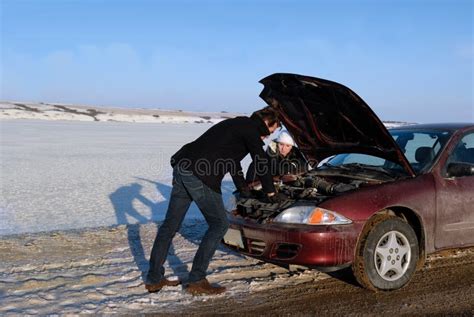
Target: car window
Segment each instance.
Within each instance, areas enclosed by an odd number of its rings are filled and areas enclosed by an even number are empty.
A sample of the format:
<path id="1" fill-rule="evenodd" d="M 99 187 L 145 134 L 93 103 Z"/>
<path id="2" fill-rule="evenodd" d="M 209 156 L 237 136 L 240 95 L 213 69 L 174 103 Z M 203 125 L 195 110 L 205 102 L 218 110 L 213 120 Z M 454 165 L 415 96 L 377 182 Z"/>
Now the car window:
<path id="1" fill-rule="evenodd" d="M 408 161 L 416 173 L 421 173 L 429 169 L 436 159 L 450 137 L 451 133 L 447 131 L 433 130 L 391 130 L 389 131 L 406 157 Z M 339 154 L 331 158 L 328 163 L 336 166 L 356 163 L 375 166 L 393 170 L 403 171 L 403 169 L 399 164 L 374 156 L 358 153 L 346 153 L 344 154 Z"/>
<path id="2" fill-rule="evenodd" d="M 448 161 L 448 163 L 454 162 L 474 164 L 474 133 L 471 133 L 464 136 L 459 142 L 454 149 Z"/>
<path id="3" fill-rule="evenodd" d="M 393 130 L 391 133 L 415 172 L 420 173 L 429 169 L 436 159 L 449 138 L 450 137 L 450 133 L 446 131 L 437 131 L 439 130 L 431 131 L 432 130 L 423 131 Z"/>

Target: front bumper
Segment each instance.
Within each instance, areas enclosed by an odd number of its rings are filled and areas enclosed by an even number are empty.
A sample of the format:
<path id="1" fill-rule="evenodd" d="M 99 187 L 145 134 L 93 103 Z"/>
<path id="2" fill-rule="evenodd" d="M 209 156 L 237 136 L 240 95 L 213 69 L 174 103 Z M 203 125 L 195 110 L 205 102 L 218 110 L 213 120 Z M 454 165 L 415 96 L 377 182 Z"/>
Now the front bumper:
<path id="1" fill-rule="evenodd" d="M 230 230 L 238 230 L 241 234 L 243 245 L 231 244 L 224 242 L 226 246 L 243 254 L 257 258 L 265 261 L 283 265 L 295 264 L 319 269 L 327 271 L 334 270 L 348 266 L 353 262 L 357 238 L 362 228 L 363 223 L 353 223 L 348 225 L 326 226 L 319 226 L 288 224 L 262 224 L 254 223 L 238 217 L 232 216 L 230 220 Z"/>

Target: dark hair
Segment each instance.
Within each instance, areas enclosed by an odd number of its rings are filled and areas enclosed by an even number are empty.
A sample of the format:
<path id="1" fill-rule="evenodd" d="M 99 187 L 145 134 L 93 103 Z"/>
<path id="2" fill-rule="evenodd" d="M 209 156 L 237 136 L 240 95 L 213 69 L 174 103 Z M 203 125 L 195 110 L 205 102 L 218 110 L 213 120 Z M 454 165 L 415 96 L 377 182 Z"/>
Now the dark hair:
<path id="1" fill-rule="evenodd" d="M 267 121 L 267 122 L 269 126 L 273 126 L 276 122 L 278 126 L 281 126 L 278 112 L 273 108 L 269 106 L 266 107 L 254 112 L 251 116 L 256 116 L 260 117 L 263 121 Z"/>

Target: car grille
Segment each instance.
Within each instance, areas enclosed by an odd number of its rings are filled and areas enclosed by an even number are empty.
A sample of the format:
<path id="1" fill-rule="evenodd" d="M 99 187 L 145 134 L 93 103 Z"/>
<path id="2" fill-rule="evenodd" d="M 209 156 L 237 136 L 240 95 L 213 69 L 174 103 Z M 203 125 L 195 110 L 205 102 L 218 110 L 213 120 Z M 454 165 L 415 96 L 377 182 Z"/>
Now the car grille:
<path id="1" fill-rule="evenodd" d="M 249 253 L 257 255 L 259 255 L 263 254 L 264 250 L 265 250 L 266 244 L 264 241 L 258 240 L 249 239 L 248 241 L 248 245 Z"/>

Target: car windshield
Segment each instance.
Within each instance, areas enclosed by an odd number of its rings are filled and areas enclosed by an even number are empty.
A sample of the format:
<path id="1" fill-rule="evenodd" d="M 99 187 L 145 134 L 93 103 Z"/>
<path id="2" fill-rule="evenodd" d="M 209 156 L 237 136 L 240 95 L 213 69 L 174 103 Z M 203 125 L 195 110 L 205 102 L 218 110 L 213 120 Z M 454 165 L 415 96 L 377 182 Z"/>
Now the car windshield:
<path id="1" fill-rule="evenodd" d="M 419 174 L 430 169 L 433 163 L 436 159 L 452 133 L 448 131 L 436 130 L 419 130 L 393 129 L 389 131 L 405 155 L 408 161 L 416 173 Z M 327 165 L 332 166 L 365 166 L 395 172 L 403 172 L 403 167 L 396 163 L 386 160 L 382 158 L 364 154 L 356 153 L 344 153 L 335 156 L 328 160 Z"/>

